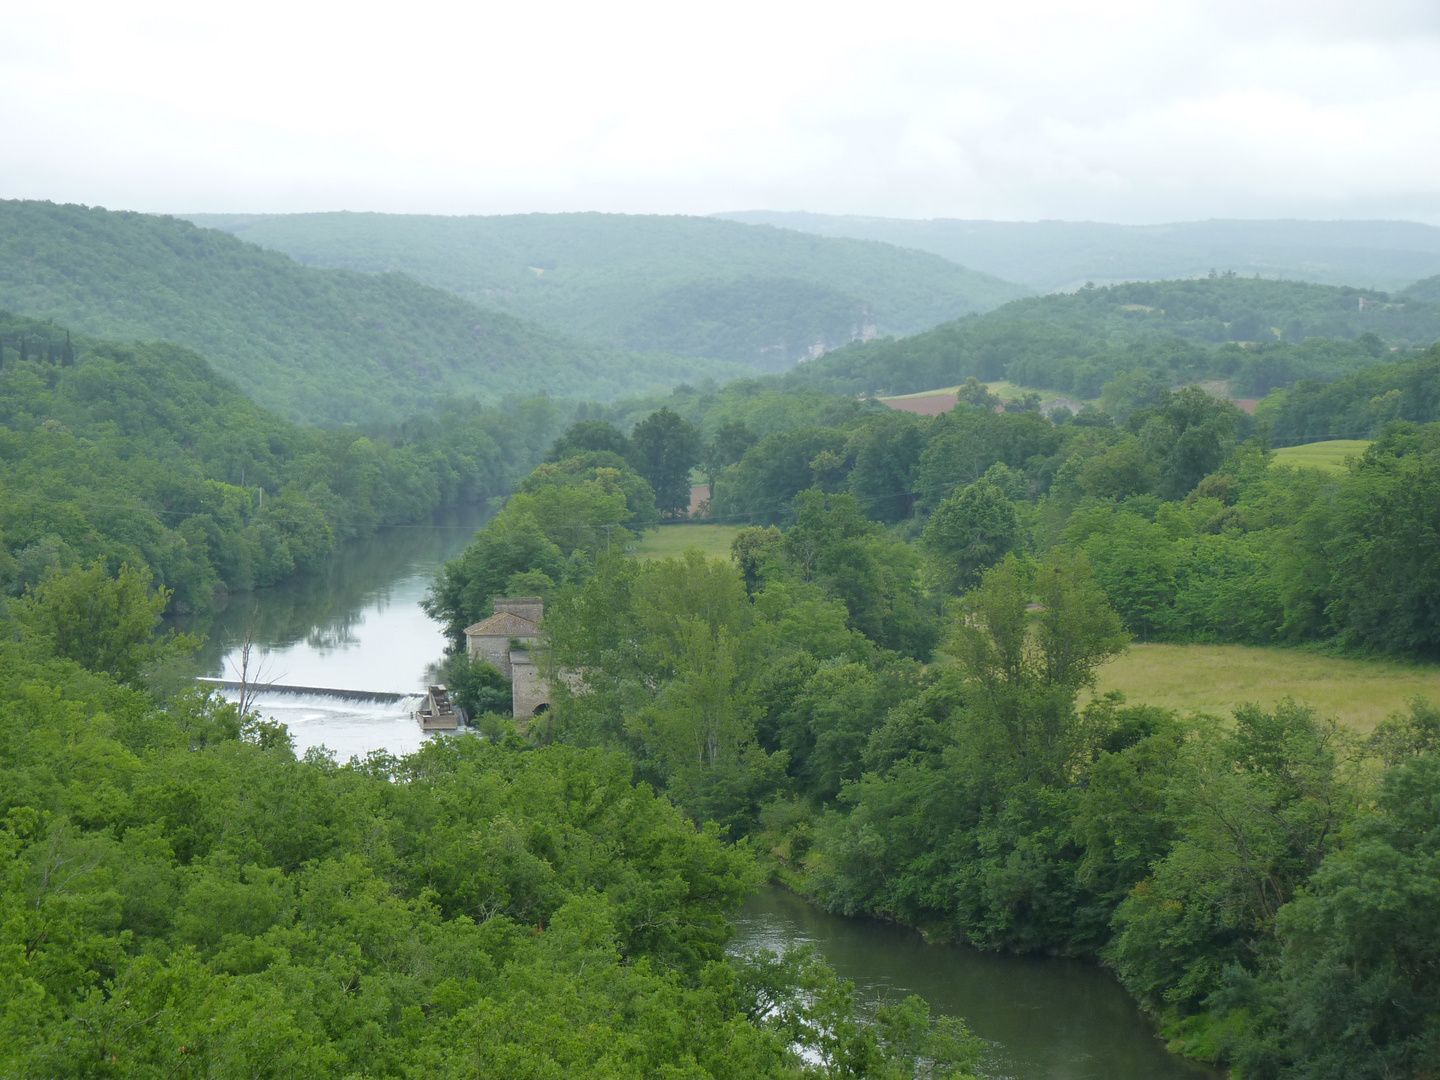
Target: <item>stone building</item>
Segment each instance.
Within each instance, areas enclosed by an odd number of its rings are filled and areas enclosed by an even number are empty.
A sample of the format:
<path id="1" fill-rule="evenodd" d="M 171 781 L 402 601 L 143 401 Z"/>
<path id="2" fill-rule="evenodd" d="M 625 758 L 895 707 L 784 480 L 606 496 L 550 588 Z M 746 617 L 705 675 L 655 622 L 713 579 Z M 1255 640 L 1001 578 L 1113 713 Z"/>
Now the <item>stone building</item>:
<path id="1" fill-rule="evenodd" d="M 493 603 L 495 614 L 465 629 L 468 657 L 486 659 L 512 681 L 512 714 L 517 719 L 529 719 L 549 708 L 549 687 L 538 671 L 531 649 L 538 641 L 540 624 L 543 620 L 543 600 L 538 597 L 496 598 Z"/>

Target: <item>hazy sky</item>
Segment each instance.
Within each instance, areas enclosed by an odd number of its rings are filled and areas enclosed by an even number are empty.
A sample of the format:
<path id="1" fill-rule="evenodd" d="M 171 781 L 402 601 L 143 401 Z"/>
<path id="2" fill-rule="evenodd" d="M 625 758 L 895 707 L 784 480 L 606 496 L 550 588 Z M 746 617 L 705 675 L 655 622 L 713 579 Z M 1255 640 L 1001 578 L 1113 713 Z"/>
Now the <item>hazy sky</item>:
<path id="1" fill-rule="evenodd" d="M 1054 218 L 1137 222 L 1223 217 L 1402 217 L 1440 223 L 1440 0 L 951 0 L 945 3 L 692 2 L 324 3 L 9 0 L 0 14 L 0 195 L 172 211 L 372 210 L 457 213 L 581 210 L 700 213 L 757 207 L 913 217 Z"/>

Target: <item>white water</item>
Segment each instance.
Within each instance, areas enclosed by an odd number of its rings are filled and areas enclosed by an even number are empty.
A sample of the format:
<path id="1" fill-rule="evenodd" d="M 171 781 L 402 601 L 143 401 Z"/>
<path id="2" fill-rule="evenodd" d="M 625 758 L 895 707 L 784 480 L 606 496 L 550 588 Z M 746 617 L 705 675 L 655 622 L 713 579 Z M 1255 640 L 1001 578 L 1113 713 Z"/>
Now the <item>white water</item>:
<path id="1" fill-rule="evenodd" d="M 254 641 L 247 678 L 252 682 L 417 695 L 393 703 L 313 694 L 266 693 L 256 698 L 255 709 L 264 717 L 287 725 L 299 755 L 322 746 L 343 762 L 381 749 L 398 757 L 416 751 L 427 738 L 411 714 L 448 645 L 439 624 L 427 617 L 419 605 L 438 567 L 461 552 L 486 514 L 470 509 L 446 515 L 427 526 L 387 529 L 369 540 L 343 546 L 322 575 L 236 597 L 208 625 L 194 628 L 209 638 L 202 670 L 216 678 L 238 680 L 242 645 L 248 635 Z"/>
<path id="2" fill-rule="evenodd" d="M 310 748 L 323 747 L 332 752 L 342 762 L 380 750 L 399 756 L 415 752 L 427 738 L 411 715 L 422 699 L 419 695 L 396 702 L 379 702 L 325 695 L 270 693 L 256 697 L 254 708 L 263 717 L 285 724 L 293 738 L 297 756 L 303 756 Z M 235 691 L 224 691 L 227 699 L 236 700 Z"/>

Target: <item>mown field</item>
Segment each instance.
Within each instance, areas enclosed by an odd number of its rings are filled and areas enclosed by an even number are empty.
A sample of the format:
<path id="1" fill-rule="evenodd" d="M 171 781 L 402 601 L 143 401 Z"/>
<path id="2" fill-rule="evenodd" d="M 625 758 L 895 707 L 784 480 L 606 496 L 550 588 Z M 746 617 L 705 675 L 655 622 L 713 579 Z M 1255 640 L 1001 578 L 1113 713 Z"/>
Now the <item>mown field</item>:
<path id="1" fill-rule="evenodd" d="M 1120 689 L 1131 702 L 1153 704 L 1185 711 L 1203 711 L 1226 715 L 1234 706 L 1252 701 L 1268 707 L 1288 697 L 1313 706 L 1323 715 L 1335 717 L 1361 733 L 1368 733 L 1375 724 L 1419 695 L 1440 702 L 1440 666 L 1423 666 L 1391 661 L 1340 658 L 1298 650 L 1227 645 L 1136 644 L 1115 661 L 1100 670 L 1097 693 Z"/>
<path id="2" fill-rule="evenodd" d="M 660 559 L 679 556 L 688 548 L 697 547 L 709 558 L 729 558 L 731 541 L 739 530 L 739 526 L 711 524 L 676 524 L 661 526 L 657 529 L 646 532 L 631 548 L 633 554 L 642 559 Z"/>
<path id="3" fill-rule="evenodd" d="M 1057 398 L 1067 396 L 1055 390 L 1024 386 L 1001 380 L 983 383 L 990 392 L 1003 400 L 1018 399 L 1029 393 L 1039 393 L 1042 405 Z M 938 395 L 953 395 L 960 389 L 959 385 L 908 394 L 882 397 L 883 401 L 902 401 Z"/>
<path id="4" fill-rule="evenodd" d="M 1274 451 L 1276 464 L 1316 468 L 1327 472 L 1342 473 L 1346 470 L 1345 462 L 1347 457 L 1359 457 L 1370 444 L 1370 440 L 1331 440 L 1281 448 Z"/>

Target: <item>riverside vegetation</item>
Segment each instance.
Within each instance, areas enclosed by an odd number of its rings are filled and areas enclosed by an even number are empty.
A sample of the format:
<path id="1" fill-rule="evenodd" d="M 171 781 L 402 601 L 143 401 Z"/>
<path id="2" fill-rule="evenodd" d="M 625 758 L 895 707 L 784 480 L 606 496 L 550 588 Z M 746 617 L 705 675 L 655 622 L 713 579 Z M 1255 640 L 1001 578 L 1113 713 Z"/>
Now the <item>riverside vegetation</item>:
<path id="1" fill-rule="evenodd" d="M 1106 961 L 1181 1052 L 1231 1066 L 1242 1077 L 1425 1077 L 1440 1053 L 1440 710 L 1420 699 L 1362 738 L 1317 710 L 1287 702 L 1205 717 L 1090 693 L 1098 670 L 1130 641 L 1292 643 L 1433 662 L 1440 654 L 1440 620 L 1428 600 L 1439 581 L 1440 425 L 1367 414 L 1375 440 L 1342 476 L 1272 464 L 1254 420 L 1201 390 L 1162 391 L 1118 425 L 1096 409 L 1050 421 L 1032 409 L 997 412 L 982 385 L 970 383 L 955 411 L 935 419 L 856 408 L 756 439 L 739 430 L 735 401 L 702 394 L 696 429 L 717 432 L 691 459 L 714 468 L 713 514 L 744 522 L 728 559 L 633 560 L 604 550 L 603 526 L 627 521 L 626 498 L 604 491 L 595 456 L 610 453 L 621 474 L 624 434 L 590 419 L 558 440 L 547 465 L 439 578 L 430 605 L 452 632 L 488 612 L 489 597 L 523 590 L 547 597 L 546 635 L 555 706 L 528 729 L 533 744 L 615 748 L 695 822 L 718 822 L 786 883 L 836 912 L 885 916 L 984 947 L 1068 953 Z"/>
<path id="2" fill-rule="evenodd" d="M 934 1022 L 914 999 L 857 1019 L 850 990 L 811 956 L 726 958 L 727 916 L 765 871 L 837 912 L 878 914 L 986 947 L 1071 953 L 1107 961 L 1180 1050 L 1261 1078 L 1427 1076 L 1439 1054 L 1440 714 L 1420 700 L 1361 739 L 1315 711 L 1286 703 L 1206 718 L 1090 693 L 1098 669 L 1130 640 L 1297 645 L 1429 662 L 1439 654 L 1440 415 L 1430 390 L 1440 354 L 1358 341 L 1339 367 L 1298 368 L 1252 417 L 1198 388 L 1168 389 L 1170 344 L 1136 349 L 1099 384 L 1101 407 L 1043 416 L 1031 401 L 1000 404 L 973 380 L 951 414 L 921 419 L 795 376 L 676 388 L 667 397 L 606 404 L 453 405 L 449 414 L 371 430 L 302 428 L 248 403 L 196 355 L 171 344 L 116 345 L 33 320 L 9 317 L 0 328 L 4 573 L 9 592 L 0 611 L 0 1076 L 324 1075 L 967 1076 L 980 1050 L 959 1024 Z M 176 691 L 190 639 L 154 635 L 160 613 L 311 567 L 338 538 L 503 490 L 514 494 L 433 587 L 427 606 L 455 638 L 502 593 L 542 594 L 554 708 L 522 734 L 501 714 L 482 717 L 489 740 L 443 740 L 406 759 L 296 759 L 286 733 L 203 693 Z M 626 540 L 687 507 L 693 476 L 710 479 L 714 521 L 741 526 L 728 558 L 628 559 Z M 1325 415 L 1371 444 L 1340 474 L 1276 465 L 1266 435 Z M 497 674 L 456 654 L 446 675 L 477 712 L 505 700 Z M 1250 356 L 1248 347 L 1209 344 L 1205 356 Z"/>
<path id="3" fill-rule="evenodd" d="M 318 567 L 336 544 L 393 523 L 414 521 L 441 505 L 480 500 L 503 491 L 532 468 L 564 421 L 558 408 L 539 398 L 502 410 L 458 402 L 445 413 L 374 433 L 301 427 L 250 402 L 194 352 L 168 343 L 118 344 L 75 334 L 51 323 L 0 314 L 0 588 L 14 596 L 38 584 L 48 570 L 101 560 L 114 570 L 123 563 L 149 568 L 177 611 L 203 610 L 219 592 L 263 586 Z"/>
<path id="4" fill-rule="evenodd" d="M 932 1023 L 918 998 L 895 1004 L 863 1023 L 855 1016 L 849 988 L 811 955 L 726 957 L 727 917 L 756 881 L 753 858 L 709 828 L 697 831 L 614 750 L 444 739 L 401 761 L 380 752 L 344 766 L 318 752 L 298 761 L 286 733 L 203 691 L 157 699 L 137 682 L 137 670 L 187 646 L 151 636 L 164 600 L 138 573 L 60 572 L 10 610 L 0 642 L 0 1069 L 4 1077 L 568 1077 L 967 1077 L 978 1048 L 957 1024 Z"/>
<path id="5" fill-rule="evenodd" d="M 0 1076 L 99 1077 L 560 1076 L 966 1078 L 982 1050 L 957 1022 L 933 1019 L 914 997 L 859 1018 L 850 988 L 812 954 L 726 956 L 731 916 L 759 879 L 754 854 L 689 821 L 613 747 L 531 746 L 516 738 L 440 740 L 404 760 L 380 753 L 343 765 L 321 752 L 297 760 L 288 734 L 210 693 L 183 688 L 192 639 L 156 631 L 182 587 L 197 605 L 218 581 L 245 588 L 303 568 L 336 541 L 465 490 L 482 495 L 543 444 L 555 407 L 540 401 L 506 414 L 464 408 L 433 433 L 417 421 L 405 445 L 298 427 L 249 404 L 192 353 L 170 344 L 114 346 L 29 320 L 7 319 L 0 368 L 6 422 L 1 460 L 8 596 L 0 596 Z M 615 453 L 543 465 L 509 502 L 508 516 L 538 515 L 565 543 L 557 577 L 598 546 L 604 529 L 578 534 L 563 527 L 581 511 L 607 520 L 654 520 L 697 442 L 671 413 L 625 437 L 635 467 Z M 275 485 L 262 510 L 251 482 Z"/>

